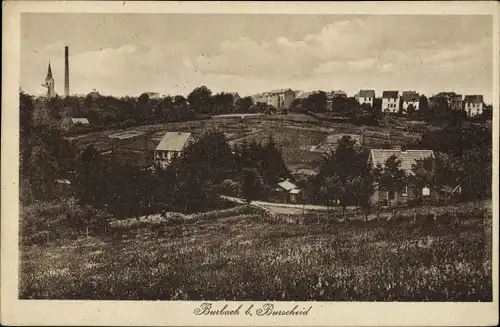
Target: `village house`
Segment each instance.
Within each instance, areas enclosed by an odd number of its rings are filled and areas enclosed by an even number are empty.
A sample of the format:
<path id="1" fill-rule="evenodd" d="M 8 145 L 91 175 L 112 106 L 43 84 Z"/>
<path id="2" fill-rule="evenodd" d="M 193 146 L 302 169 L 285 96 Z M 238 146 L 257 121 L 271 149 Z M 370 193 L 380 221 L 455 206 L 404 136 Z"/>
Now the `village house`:
<path id="1" fill-rule="evenodd" d="M 300 202 L 301 198 L 301 191 L 296 185 L 292 183 L 288 179 L 278 183 L 276 187 L 272 191 L 271 197 L 281 202 L 292 203 L 296 203 Z"/>
<path id="2" fill-rule="evenodd" d="M 415 91 L 403 91 L 402 98 L 403 103 L 402 104 L 403 112 L 407 112 L 409 107 L 412 106 L 415 112 L 419 110 L 419 102 L 420 98 L 418 93 Z"/>
<path id="3" fill-rule="evenodd" d="M 463 105 L 464 109 L 469 117 L 473 117 L 479 115 L 481 115 L 483 111 L 484 104 L 482 95 L 466 95 L 464 98 Z"/>
<path id="4" fill-rule="evenodd" d="M 355 98 L 358 102 L 361 105 L 365 103 L 366 103 L 373 107 L 373 103 L 375 98 L 375 91 L 373 90 L 360 90 L 355 96 Z"/>
<path id="5" fill-rule="evenodd" d="M 281 89 L 277 90 L 274 90 L 263 94 L 266 100 L 267 104 L 279 110 L 289 109 L 291 104 L 295 98 L 296 95 L 294 91 L 290 89 Z"/>
<path id="6" fill-rule="evenodd" d="M 400 103 L 399 95 L 399 91 L 383 91 L 382 100 L 382 112 L 391 113 L 398 113 L 399 111 L 399 101 Z"/>
<path id="7" fill-rule="evenodd" d="M 167 167 L 170 163 L 174 155 L 180 155 L 187 145 L 188 145 L 195 141 L 195 140 L 191 133 L 183 132 L 166 132 L 154 152 L 154 163 L 158 165 L 163 168 Z"/>
<path id="8" fill-rule="evenodd" d="M 347 93 L 341 90 L 334 90 L 332 91 L 327 93 L 327 97 L 330 98 L 347 98 Z"/>
<path id="9" fill-rule="evenodd" d="M 61 125 L 62 129 L 68 131 L 76 127 L 80 127 L 89 126 L 90 124 L 87 118 L 78 118 L 66 117 L 62 119 Z"/>
<path id="10" fill-rule="evenodd" d="M 393 155 L 401 160 L 401 169 L 405 171 L 407 175 L 413 174 L 412 167 L 416 164 L 418 160 L 422 160 L 428 158 L 435 158 L 434 154 L 432 150 L 409 150 L 403 151 L 400 149 L 372 149 L 369 156 L 368 163 L 372 169 L 376 167 L 378 163 L 383 166 L 386 160 Z M 408 201 L 413 200 L 417 197 L 417 192 L 424 197 L 431 197 L 431 191 L 430 186 L 417 191 L 410 185 L 405 186 L 402 190 L 394 192 L 381 191 L 376 184 L 374 193 L 370 198 L 370 205 L 386 204 L 390 201 L 391 206 L 407 203 Z"/>
<path id="11" fill-rule="evenodd" d="M 455 110 L 462 110 L 462 96 L 461 94 L 457 94 L 454 92 L 441 92 L 430 98 L 430 105 L 431 109 L 443 102 L 447 104 L 450 109 Z"/>

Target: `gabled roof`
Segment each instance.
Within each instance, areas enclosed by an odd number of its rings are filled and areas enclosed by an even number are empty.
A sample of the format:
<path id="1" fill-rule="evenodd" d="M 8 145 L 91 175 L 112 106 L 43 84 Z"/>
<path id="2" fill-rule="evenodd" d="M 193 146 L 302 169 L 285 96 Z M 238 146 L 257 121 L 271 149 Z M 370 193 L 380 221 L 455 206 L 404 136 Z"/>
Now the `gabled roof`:
<path id="1" fill-rule="evenodd" d="M 394 99 L 398 98 L 399 92 L 400 91 L 383 91 L 383 96 L 381 97 L 386 98 L 396 98 Z"/>
<path id="2" fill-rule="evenodd" d="M 439 98 L 440 97 L 446 97 L 444 98 L 452 97 L 450 98 L 458 97 L 462 98 L 462 96 L 461 94 L 457 94 L 454 92 L 441 92 L 437 94 L 433 97 Z"/>
<path id="3" fill-rule="evenodd" d="M 366 97 L 370 98 L 374 98 L 375 96 L 375 91 L 373 90 L 360 90 L 358 94 L 359 97 L 367 98 Z"/>
<path id="4" fill-rule="evenodd" d="M 279 183 L 278 182 L 278 187 L 279 186 L 285 190 L 288 191 L 292 190 L 297 188 L 296 185 L 295 185 L 287 180 L 284 181 Z"/>
<path id="5" fill-rule="evenodd" d="M 402 97 L 404 102 L 410 102 L 419 101 L 419 95 L 417 92 L 413 91 L 403 91 Z"/>
<path id="6" fill-rule="evenodd" d="M 483 103 L 483 96 L 481 95 L 466 95 L 464 98 L 464 102 L 471 103 Z"/>
<path id="7" fill-rule="evenodd" d="M 188 140 L 191 136 L 191 133 L 183 132 L 166 132 L 165 134 L 156 148 L 156 150 L 165 151 L 175 151 L 180 152 L 185 146 Z"/>
<path id="8" fill-rule="evenodd" d="M 416 162 L 417 160 L 421 160 L 429 157 L 434 158 L 433 150 L 410 150 L 404 151 L 393 149 L 372 149 L 370 153 L 371 162 L 372 162 L 374 167 L 378 164 L 384 165 L 385 161 L 390 157 L 394 155 L 401 160 L 401 168 L 407 172 L 411 171 L 412 167 Z"/>
<path id="9" fill-rule="evenodd" d="M 71 118 L 72 123 L 75 124 L 89 124 L 89 122 L 87 118 Z"/>

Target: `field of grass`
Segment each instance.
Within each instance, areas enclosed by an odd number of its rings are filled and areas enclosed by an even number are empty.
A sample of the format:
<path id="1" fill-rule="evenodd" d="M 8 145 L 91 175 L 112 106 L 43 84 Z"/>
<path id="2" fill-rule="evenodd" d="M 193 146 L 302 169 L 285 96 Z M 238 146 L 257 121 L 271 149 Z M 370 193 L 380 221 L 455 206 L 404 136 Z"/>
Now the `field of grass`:
<path id="1" fill-rule="evenodd" d="M 491 214 L 484 211 L 461 215 L 451 221 L 434 223 L 427 225 L 409 220 L 389 221 L 350 221 L 341 223 L 333 219 L 307 220 L 302 224 L 287 224 L 263 219 L 259 215 L 246 212 L 229 211 L 232 215 L 209 219 L 193 220 L 180 224 L 129 230 L 129 237 L 93 237 L 70 240 L 62 239 L 42 245 L 20 245 L 21 258 L 19 296 L 23 299 L 37 299 L 220 300 L 309 300 L 350 301 L 492 301 L 491 266 Z"/>

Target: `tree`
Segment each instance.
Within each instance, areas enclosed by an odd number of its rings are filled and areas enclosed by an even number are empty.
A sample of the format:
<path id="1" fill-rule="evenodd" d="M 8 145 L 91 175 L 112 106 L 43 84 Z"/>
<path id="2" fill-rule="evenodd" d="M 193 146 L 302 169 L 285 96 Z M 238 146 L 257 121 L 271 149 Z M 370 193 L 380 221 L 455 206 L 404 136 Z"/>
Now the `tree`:
<path id="1" fill-rule="evenodd" d="M 358 205 L 363 194 L 369 191 L 363 187 L 365 178 L 366 164 L 366 156 L 358 145 L 350 136 L 345 136 L 338 140 L 335 151 L 328 153 L 320 166 L 320 171 L 316 178 L 317 190 L 319 196 L 328 206 L 333 202 L 337 202 L 342 206 L 344 214 L 347 205 Z"/>
<path id="2" fill-rule="evenodd" d="M 420 95 L 419 100 L 419 106 L 418 115 L 422 117 L 427 117 L 429 114 L 430 113 L 429 102 L 426 96 L 424 95 Z"/>
<path id="3" fill-rule="evenodd" d="M 212 97 L 213 110 L 213 114 L 226 114 L 230 113 L 234 111 L 233 105 L 234 101 L 234 96 L 230 93 L 226 93 L 222 92 L 217 94 Z"/>
<path id="4" fill-rule="evenodd" d="M 261 175 L 265 184 L 269 186 L 273 186 L 280 181 L 281 178 L 289 177 L 289 172 L 281 152 L 277 147 L 276 143 L 272 135 L 270 135 L 265 146 L 261 150 L 259 154 L 257 154 L 258 158 Z"/>
<path id="5" fill-rule="evenodd" d="M 236 103 L 236 107 L 235 111 L 239 113 L 246 113 L 251 112 L 251 109 L 253 105 L 253 101 L 251 97 L 248 96 L 243 98 L 238 99 Z"/>
<path id="6" fill-rule="evenodd" d="M 313 112 L 319 113 L 324 112 L 326 111 L 327 101 L 327 96 L 325 92 L 323 91 L 318 91 L 320 92 L 315 92 L 307 97 L 303 102 L 302 107 L 307 110 Z"/>
<path id="7" fill-rule="evenodd" d="M 410 117 L 413 117 L 415 115 L 416 111 L 415 106 L 413 104 L 409 104 L 407 107 L 406 112 Z"/>
<path id="8" fill-rule="evenodd" d="M 188 96 L 187 100 L 188 100 L 190 108 L 195 112 L 198 113 L 208 114 L 212 113 L 212 101 L 211 97 L 212 93 L 207 87 L 203 85 L 194 89 Z"/>
<path id="9" fill-rule="evenodd" d="M 242 189 L 243 195 L 247 200 L 254 200 L 258 198 L 261 194 L 264 188 L 264 184 L 260 175 L 256 169 L 248 168 L 243 169 L 243 185 Z"/>
<path id="10" fill-rule="evenodd" d="M 387 192 L 388 194 L 387 198 L 389 209 L 391 206 L 391 197 L 395 196 L 396 192 L 400 192 L 403 187 L 406 186 L 407 178 L 405 171 L 401 169 L 401 160 L 394 155 L 392 155 L 385 161 L 383 166 L 379 164 L 375 167 L 375 172 L 376 180 L 378 183 L 379 189 Z"/>

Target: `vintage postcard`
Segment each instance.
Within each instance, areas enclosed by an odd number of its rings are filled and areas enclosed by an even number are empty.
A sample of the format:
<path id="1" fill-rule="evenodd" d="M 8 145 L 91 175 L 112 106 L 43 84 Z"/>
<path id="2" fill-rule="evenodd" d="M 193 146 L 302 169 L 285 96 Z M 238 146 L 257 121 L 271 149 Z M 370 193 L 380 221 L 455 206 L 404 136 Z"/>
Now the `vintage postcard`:
<path id="1" fill-rule="evenodd" d="M 6 325 L 287 326 L 482 326 L 498 324 L 498 196 L 499 4 L 495 2 L 191 2 L 8 1 L 3 3 L 1 293 L 1 323 Z"/>

